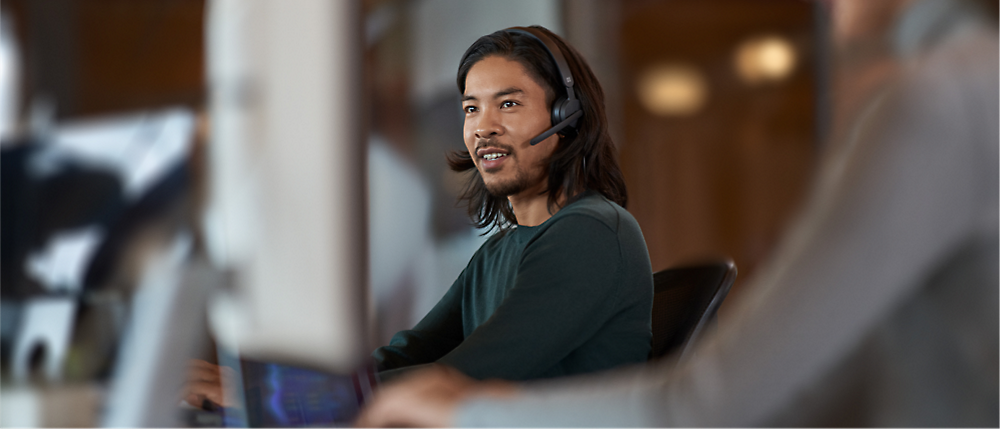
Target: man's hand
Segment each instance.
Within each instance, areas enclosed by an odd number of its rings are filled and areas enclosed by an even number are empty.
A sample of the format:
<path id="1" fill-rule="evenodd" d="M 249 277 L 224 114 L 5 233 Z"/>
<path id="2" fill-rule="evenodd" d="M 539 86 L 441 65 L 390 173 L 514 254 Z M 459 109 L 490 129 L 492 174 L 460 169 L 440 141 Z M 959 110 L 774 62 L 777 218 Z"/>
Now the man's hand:
<path id="1" fill-rule="evenodd" d="M 417 371 L 381 389 L 376 395 L 374 401 L 365 408 L 355 425 L 359 427 L 444 427 L 452 425 L 457 407 L 464 400 L 476 396 L 508 397 L 516 394 L 516 389 L 511 383 L 500 381 L 492 381 L 478 382 L 451 368 L 441 365 L 434 365 L 429 368 Z"/>
<path id="2" fill-rule="evenodd" d="M 234 405 L 225 401 L 224 386 L 231 386 L 235 378 L 235 373 L 232 368 L 215 365 L 205 361 L 192 359 L 189 363 L 186 383 L 182 399 L 192 406 L 201 407 L 206 399 L 219 406 L 229 407 Z"/>

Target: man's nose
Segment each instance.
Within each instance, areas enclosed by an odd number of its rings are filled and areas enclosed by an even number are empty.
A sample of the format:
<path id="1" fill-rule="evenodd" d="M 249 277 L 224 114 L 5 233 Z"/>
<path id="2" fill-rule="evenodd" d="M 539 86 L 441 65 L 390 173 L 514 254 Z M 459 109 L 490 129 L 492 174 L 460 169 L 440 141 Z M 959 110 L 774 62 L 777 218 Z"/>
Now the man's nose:
<path id="1" fill-rule="evenodd" d="M 503 134 L 503 128 L 497 117 L 497 113 L 487 109 L 482 111 L 476 124 L 475 133 L 477 138 L 484 139 Z"/>

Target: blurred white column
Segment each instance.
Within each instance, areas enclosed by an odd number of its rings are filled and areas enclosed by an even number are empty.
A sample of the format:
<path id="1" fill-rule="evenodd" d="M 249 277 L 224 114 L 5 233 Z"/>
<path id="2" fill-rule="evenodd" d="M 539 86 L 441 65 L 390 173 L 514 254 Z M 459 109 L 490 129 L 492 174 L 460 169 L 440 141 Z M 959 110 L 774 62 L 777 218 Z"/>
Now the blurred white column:
<path id="1" fill-rule="evenodd" d="M 6 139 L 15 135 L 18 116 L 18 105 L 20 93 L 20 86 L 21 64 L 17 42 L 11 19 L 6 14 L 0 13 L 0 138 Z"/>
<path id="2" fill-rule="evenodd" d="M 360 4 L 356 1 L 298 0 L 294 1 L 242 0 L 216 0 L 209 4 L 207 17 L 208 59 L 212 125 L 210 146 L 211 203 L 204 219 L 210 256 L 217 265 L 235 270 L 238 291 L 216 307 L 229 310 L 212 315 L 218 341 L 239 349 L 242 355 L 260 359 L 307 364 L 334 370 L 349 370 L 367 351 L 365 274 L 367 261 L 365 212 L 364 151 L 361 128 L 362 45 Z"/>

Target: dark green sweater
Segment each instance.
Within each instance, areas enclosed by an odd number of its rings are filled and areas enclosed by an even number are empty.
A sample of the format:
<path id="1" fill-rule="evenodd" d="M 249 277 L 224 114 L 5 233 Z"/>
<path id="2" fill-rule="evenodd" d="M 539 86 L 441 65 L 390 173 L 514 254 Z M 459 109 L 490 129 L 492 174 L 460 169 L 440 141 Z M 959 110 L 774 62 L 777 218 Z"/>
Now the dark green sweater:
<path id="1" fill-rule="evenodd" d="M 372 353 L 381 371 L 434 362 L 451 366 L 476 379 L 495 378 L 521 380 L 569 375 L 603 370 L 625 364 L 645 362 L 650 351 L 653 286 L 648 253 L 638 224 L 627 211 L 596 193 L 591 193 L 563 208 L 542 224 L 534 227 L 521 226 L 495 235 L 482 245 L 442 299 L 413 329 L 397 333 L 389 344 Z"/>

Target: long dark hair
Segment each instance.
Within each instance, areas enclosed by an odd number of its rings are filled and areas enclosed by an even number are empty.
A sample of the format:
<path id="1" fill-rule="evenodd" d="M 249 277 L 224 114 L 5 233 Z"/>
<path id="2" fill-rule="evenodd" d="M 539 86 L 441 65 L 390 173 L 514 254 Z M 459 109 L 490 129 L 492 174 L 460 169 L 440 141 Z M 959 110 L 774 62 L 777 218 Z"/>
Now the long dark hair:
<path id="1" fill-rule="evenodd" d="M 546 35 L 558 46 L 568 65 L 575 81 L 575 91 L 583 112 L 576 131 L 562 134 L 548 165 L 548 207 L 559 207 L 559 199 L 565 195 L 568 204 L 590 189 L 625 208 L 627 201 L 627 193 L 624 179 L 618 164 L 616 148 L 609 134 L 605 111 L 603 90 L 587 63 L 578 52 L 557 35 L 540 26 L 531 26 Z M 544 82 L 556 99 L 566 98 L 566 91 L 557 68 L 543 45 L 529 36 L 502 30 L 479 38 L 465 53 L 458 69 L 457 82 L 460 93 L 464 94 L 467 74 L 476 63 L 489 56 L 499 56 L 520 62 L 539 82 Z M 460 199 L 467 202 L 469 214 L 477 228 L 484 228 L 505 230 L 517 222 L 507 197 L 495 197 L 488 190 L 468 150 L 453 151 L 446 156 L 451 169 L 458 172 L 469 172 L 470 178 Z"/>

